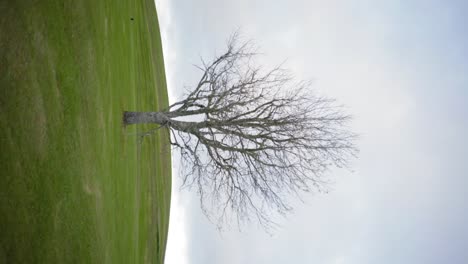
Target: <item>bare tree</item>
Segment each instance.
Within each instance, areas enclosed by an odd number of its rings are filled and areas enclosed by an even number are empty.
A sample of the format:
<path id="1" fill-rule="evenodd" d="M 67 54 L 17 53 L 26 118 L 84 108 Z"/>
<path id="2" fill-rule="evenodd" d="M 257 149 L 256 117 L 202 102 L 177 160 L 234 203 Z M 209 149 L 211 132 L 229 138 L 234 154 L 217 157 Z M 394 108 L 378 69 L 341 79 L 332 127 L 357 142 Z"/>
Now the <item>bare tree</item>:
<path id="1" fill-rule="evenodd" d="M 203 73 L 198 83 L 182 100 L 170 105 L 166 111 L 156 112 L 124 112 L 124 120 L 125 124 L 154 123 L 171 130 L 171 144 L 180 151 L 184 171 L 183 178 L 183 186 L 196 189 L 200 198 L 202 209 L 209 219 L 214 220 L 220 227 L 233 217 L 240 223 L 254 218 L 267 229 L 275 224 L 270 215 L 274 212 L 284 215 L 292 209 L 287 198 L 293 194 L 300 198 L 302 193 L 314 190 L 322 190 L 326 181 L 323 173 L 331 166 L 345 166 L 348 158 L 355 154 L 354 135 L 348 130 L 346 125 L 350 118 L 334 100 L 314 95 L 310 89 L 310 82 L 295 82 L 288 72 L 279 67 L 266 71 L 255 65 L 253 60 L 257 55 L 251 42 L 239 43 L 237 33 L 229 39 L 226 52 L 209 63 L 204 62 L 198 67 Z"/>

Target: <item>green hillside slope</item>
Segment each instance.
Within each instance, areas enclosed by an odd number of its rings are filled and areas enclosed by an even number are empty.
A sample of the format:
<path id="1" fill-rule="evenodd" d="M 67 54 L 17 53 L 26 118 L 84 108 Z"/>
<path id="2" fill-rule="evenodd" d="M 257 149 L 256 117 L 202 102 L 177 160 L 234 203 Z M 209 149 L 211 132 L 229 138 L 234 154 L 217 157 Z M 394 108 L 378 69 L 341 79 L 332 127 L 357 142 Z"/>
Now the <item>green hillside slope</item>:
<path id="1" fill-rule="evenodd" d="M 130 1 L 54 0 L 32 1 L 0 1 L 0 226 L 0 263 L 163 263 L 168 228 L 171 182 L 170 149 L 167 143 L 167 130 L 139 142 L 134 133 L 151 127 L 123 127 L 121 123 L 122 110 L 155 110 L 166 106 L 168 102 L 161 41 L 154 1 Z"/>

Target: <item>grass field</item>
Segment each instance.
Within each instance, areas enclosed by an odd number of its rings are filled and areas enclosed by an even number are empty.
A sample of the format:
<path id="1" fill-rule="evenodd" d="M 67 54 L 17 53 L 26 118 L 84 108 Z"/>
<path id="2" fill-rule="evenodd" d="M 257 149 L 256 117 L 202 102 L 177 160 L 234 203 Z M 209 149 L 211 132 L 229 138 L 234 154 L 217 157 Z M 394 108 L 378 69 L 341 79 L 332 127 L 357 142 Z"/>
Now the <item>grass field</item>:
<path id="1" fill-rule="evenodd" d="M 138 131 L 148 130 L 149 126 L 122 127 L 121 117 L 124 110 L 155 110 L 167 105 L 167 94 L 160 34 L 153 0 L 133 1 L 86 0 L 38 1 L 17 0 L 13 1 L 0 1 L 0 254 L 0 263 L 163 263 L 168 228 L 171 182 L 170 150 L 166 142 L 168 136 L 165 131 L 139 142 L 134 134 Z"/>

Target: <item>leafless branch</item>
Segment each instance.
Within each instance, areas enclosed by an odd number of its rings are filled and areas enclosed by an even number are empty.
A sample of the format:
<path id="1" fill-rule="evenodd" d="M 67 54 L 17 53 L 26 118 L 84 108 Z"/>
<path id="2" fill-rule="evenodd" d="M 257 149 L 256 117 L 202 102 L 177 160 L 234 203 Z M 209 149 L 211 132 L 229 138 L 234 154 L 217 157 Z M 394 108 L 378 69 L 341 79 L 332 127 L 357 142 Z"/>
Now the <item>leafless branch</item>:
<path id="1" fill-rule="evenodd" d="M 233 218 L 240 224 L 253 218 L 267 229 L 276 225 L 270 214 L 275 213 L 283 215 L 292 210 L 287 197 L 325 188 L 327 181 L 323 174 L 332 166 L 345 167 L 350 157 L 356 154 L 354 142 L 355 135 L 349 131 L 347 124 L 350 118 L 334 100 L 314 95 L 310 89 L 311 83 L 302 81 L 296 82 L 289 73 L 279 66 L 267 71 L 253 63 L 257 55 L 254 46 L 249 42 L 239 43 L 237 33 L 228 42 L 227 51 L 209 62 L 203 62 L 198 67 L 203 73 L 200 79 L 191 92 L 183 99 L 169 106 L 166 111 L 157 113 L 157 122 L 171 130 L 171 143 L 181 153 L 183 172 L 183 186 L 196 190 L 200 197 L 202 208 L 206 215 L 221 227 Z"/>

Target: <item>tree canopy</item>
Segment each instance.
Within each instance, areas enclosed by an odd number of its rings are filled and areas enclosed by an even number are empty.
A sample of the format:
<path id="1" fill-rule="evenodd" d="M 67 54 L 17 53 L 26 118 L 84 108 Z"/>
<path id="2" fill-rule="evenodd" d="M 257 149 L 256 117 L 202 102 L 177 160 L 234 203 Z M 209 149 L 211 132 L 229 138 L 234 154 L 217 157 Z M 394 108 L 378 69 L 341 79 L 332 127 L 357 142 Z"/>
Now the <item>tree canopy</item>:
<path id="1" fill-rule="evenodd" d="M 311 83 L 306 81 L 295 81 L 291 74 L 280 66 L 267 70 L 255 64 L 255 59 L 258 55 L 252 42 L 240 42 L 238 35 L 234 34 L 228 41 L 226 51 L 209 62 L 202 61 L 199 67 L 202 74 L 197 84 L 187 93 L 183 99 L 172 104 L 163 112 L 126 112 L 124 119 L 128 124 L 147 122 L 157 123 L 171 131 L 171 143 L 181 156 L 183 186 L 196 190 L 199 195 L 203 212 L 220 227 L 234 219 L 238 224 L 254 219 L 267 229 L 276 224 L 270 214 L 277 213 L 283 216 L 292 209 L 289 203 L 291 196 L 301 197 L 303 193 L 323 190 L 327 182 L 326 172 L 331 166 L 346 167 L 347 161 L 357 152 L 354 143 L 355 135 L 347 126 L 350 116 L 332 99 L 316 95 L 311 88 Z"/>

